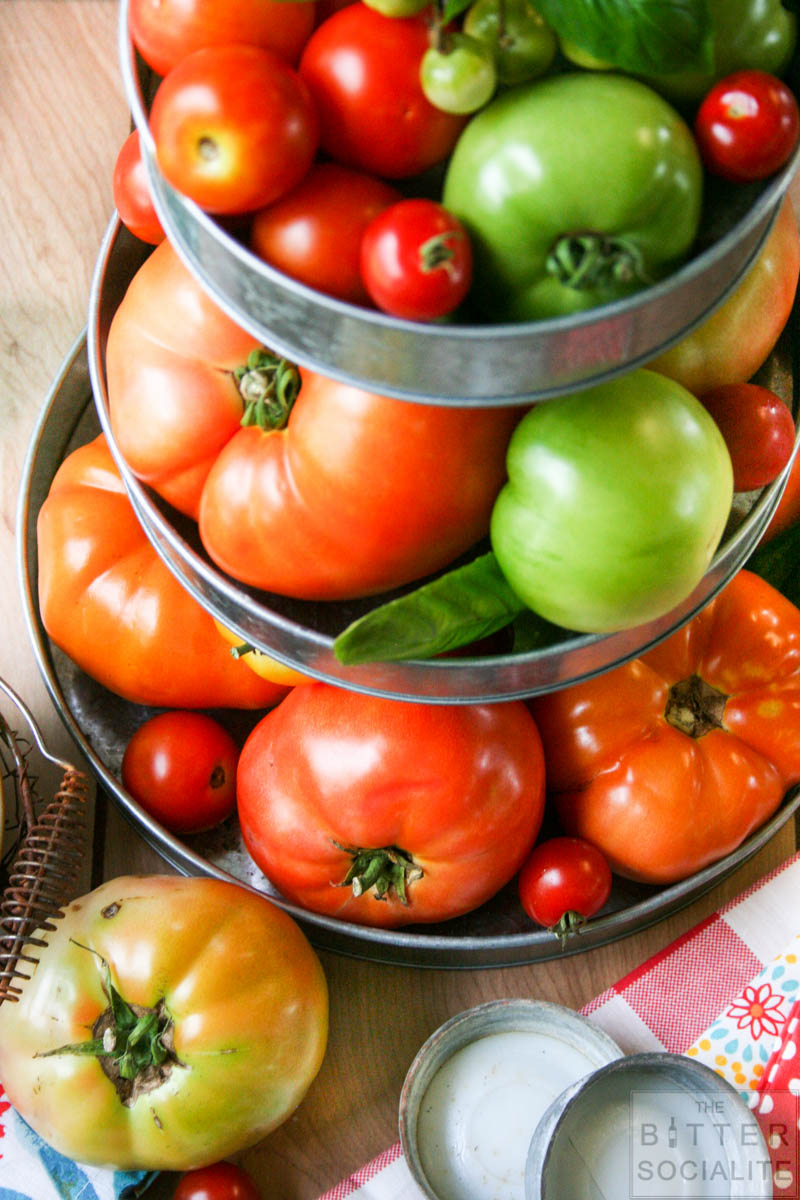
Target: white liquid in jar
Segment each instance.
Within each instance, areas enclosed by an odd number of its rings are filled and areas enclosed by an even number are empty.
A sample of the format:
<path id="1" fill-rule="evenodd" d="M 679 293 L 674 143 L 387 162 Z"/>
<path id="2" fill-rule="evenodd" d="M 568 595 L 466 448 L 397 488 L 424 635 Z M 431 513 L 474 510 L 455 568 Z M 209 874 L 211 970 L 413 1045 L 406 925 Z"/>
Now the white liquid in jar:
<path id="1" fill-rule="evenodd" d="M 510 1031 L 485 1035 L 455 1052 L 435 1074 L 421 1102 L 417 1126 L 419 1160 L 432 1187 L 443 1200 L 524 1200 L 524 1177 L 529 1145 L 536 1126 L 550 1104 L 564 1089 L 596 1069 L 599 1063 L 565 1041 L 540 1032 Z"/>

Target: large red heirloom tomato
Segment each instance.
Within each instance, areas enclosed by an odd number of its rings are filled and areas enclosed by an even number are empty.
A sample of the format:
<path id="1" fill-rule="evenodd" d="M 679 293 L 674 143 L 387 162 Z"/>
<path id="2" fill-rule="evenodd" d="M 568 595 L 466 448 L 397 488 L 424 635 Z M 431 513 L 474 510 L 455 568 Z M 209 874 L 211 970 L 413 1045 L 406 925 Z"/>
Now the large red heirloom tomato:
<path id="1" fill-rule="evenodd" d="M 327 1044 L 328 994 L 322 966 L 295 921 L 263 895 L 217 879 L 165 876 L 115 878 L 69 905 L 51 928 L 17 1002 L 0 1005 L 0 1072 L 7 1095 L 21 1116 L 56 1150 L 80 1162 L 127 1169 L 184 1170 L 215 1162 L 259 1141 L 294 1112 L 320 1068 Z"/>
<path id="2" fill-rule="evenodd" d="M 219 451 L 239 427 L 245 407 L 244 397 L 256 384 L 247 368 L 248 358 L 260 344 L 229 318 L 208 296 L 168 243 L 163 241 L 136 272 L 112 320 L 107 341 L 106 364 L 110 421 L 116 444 L 131 470 L 177 509 L 196 518 L 202 484 Z"/>
<path id="3" fill-rule="evenodd" d="M 242 834 L 251 856 L 284 896 L 305 908 L 359 924 L 388 927 L 445 920 L 475 909 L 508 882 L 526 859 L 543 820 L 544 764 L 536 724 L 522 702 L 470 706 L 400 702 L 315 683 L 295 690 L 256 726 L 242 749 L 237 776 L 237 797 Z"/>
<path id="4" fill-rule="evenodd" d="M 178 582 L 154 550 L 137 519 L 103 436 L 75 451 L 59 466 L 37 522 L 40 614 L 48 635 L 82 670 L 114 692 L 136 703 L 179 708 L 229 707 L 251 709 L 272 706 L 287 690 L 256 675 L 247 665 L 232 658 L 211 617 Z"/>
<path id="5" fill-rule="evenodd" d="M 616 874 L 657 884 L 683 879 L 732 851 L 778 808 L 786 791 L 800 780 L 800 611 L 760 577 L 744 569 L 695 619 L 647 654 L 604 675 L 529 702 L 545 747 L 548 787 L 566 832 L 590 841 L 602 850 Z"/>
<path id="6" fill-rule="evenodd" d="M 373 594 L 422 577 L 450 563 L 487 533 L 493 504 L 505 478 L 505 454 L 511 432 L 520 415 L 519 409 L 463 408 L 420 404 L 384 397 L 301 368 L 299 394 L 284 429 L 254 424 L 240 429 L 221 450 L 204 484 L 199 513 L 200 535 L 208 555 L 229 575 L 254 587 L 303 599 L 334 600 Z"/>

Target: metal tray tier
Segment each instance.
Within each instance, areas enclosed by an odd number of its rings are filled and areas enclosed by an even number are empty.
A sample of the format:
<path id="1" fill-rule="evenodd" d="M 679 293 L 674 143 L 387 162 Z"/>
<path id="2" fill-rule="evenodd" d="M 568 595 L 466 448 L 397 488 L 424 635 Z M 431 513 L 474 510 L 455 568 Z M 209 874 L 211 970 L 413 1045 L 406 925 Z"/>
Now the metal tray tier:
<path id="1" fill-rule="evenodd" d="M 800 147 L 784 169 L 765 182 L 735 186 L 707 177 L 702 221 L 692 257 L 670 277 L 624 300 L 568 317 L 510 324 L 427 324 L 402 320 L 327 297 L 266 264 L 200 208 L 169 185 L 159 171 L 148 123 L 145 93 L 153 78 L 135 51 L 128 32 L 128 0 L 120 0 L 119 49 L 124 89 L 139 137 L 157 214 L 174 248 L 214 300 L 249 333 L 279 353 L 321 373 L 397 398 L 447 405 L 488 406 L 536 402 L 600 382 L 649 361 L 683 337 L 724 301 L 757 257 L 800 160 Z"/>
<path id="2" fill-rule="evenodd" d="M 532 924 L 521 909 L 514 881 L 478 910 L 446 923 L 390 931 L 357 926 L 306 911 L 286 902 L 248 857 L 235 816 L 213 831 L 179 839 L 144 812 L 120 784 L 120 766 L 124 748 L 136 728 L 157 710 L 125 702 L 79 670 L 48 638 L 39 614 L 36 520 L 60 461 L 73 449 L 90 441 L 99 430 L 91 389 L 85 342 L 82 337 L 67 357 L 43 407 L 29 447 L 20 488 L 17 519 L 18 573 L 27 626 L 43 679 L 65 725 L 116 805 L 147 841 L 169 863 L 184 874 L 230 879 L 267 895 L 299 921 L 316 947 L 371 961 L 434 968 L 465 969 L 519 965 L 582 952 L 628 936 L 680 910 L 729 875 L 766 844 L 800 807 L 800 787 L 787 795 L 779 811 L 733 853 L 684 881 L 661 888 L 616 879 L 607 905 L 562 952 L 558 938 Z M 217 709 L 212 713 L 241 742 L 262 714 Z"/>
<path id="3" fill-rule="evenodd" d="M 776 507 L 788 475 L 788 467 L 776 481 L 758 493 L 737 494 L 724 537 L 704 578 L 682 604 L 658 620 L 610 635 L 565 635 L 562 641 L 534 651 L 343 666 L 334 655 L 333 640 L 353 620 L 386 599 L 412 589 L 415 584 L 384 596 L 346 602 L 307 602 L 258 591 L 235 582 L 212 563 L 201 544 L 195 523 L 175 511 L 135 477 L 117 447 L 110 426 L 105 370 L 105 349 L 109 326 L 133 274 L 151 249 L 135 239 L 115 218 L 109 227 L 99 256 L 92 287 L 88 331 L 89 366 L 98 414 L 130 499 L 147 536 L 168 567 L 199 603 L 240 637 L 285 664 L 317 678 L 355 690 L 381 694 L 392 698 L 452 703 L 502 700 L 529 696 L 595 675 L 646 650 L 693 616 L 738 570 L 758 541 Z M 797 418 L 800 396 L 793 360 L 798 309 L 759 378 L 790 403 Z"/>

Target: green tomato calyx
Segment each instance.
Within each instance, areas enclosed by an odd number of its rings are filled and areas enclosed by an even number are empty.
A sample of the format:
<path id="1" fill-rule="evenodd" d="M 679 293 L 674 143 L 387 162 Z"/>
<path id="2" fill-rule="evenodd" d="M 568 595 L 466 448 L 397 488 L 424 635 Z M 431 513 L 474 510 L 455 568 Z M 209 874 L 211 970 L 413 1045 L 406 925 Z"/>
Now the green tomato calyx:
<path id="1" fill-rule="evenodd" d="M 403 906 L 409 906 L 408 889 L 410 884 L 423 877 L 423 872 L 408 852 L 393 846 L 376 848 L 352 848 L 333 843 L 352 857 L 352 862 L 345 878 L 338 886 L 351 887 L 354 896 L 358 897 L 372 890 L 376 899 L 385 901 L 393 891 Z"/>
<path id="2" fill-rule="evenodd" d="M 565 948 L 570 937 L 579 934 L 588 919 L 577 911 L 569 910 L 562 914 L 561 918 L 553 925 L 548 927 L 548 931 L 559 939 L 562 951 Z"/>
<path id="3" fill-rule="evenodd" d="M 546 271 L 567 287 L 577 290 L 601 290 L 624 284 L 646 285 L 652 282 L 645 269 L 641 251 L 630 239 L 593 232 L 561 234 L 553 244 L 545 262 Z"/>
<path id="4" fill-rule="evenodd" d="M 665 710 L 665 720 L 675 728 L 689 736 L 696 739 L 713 730 L 723 728 L 723 714 L 728 697 L 695 674 L 671 686 Z"/>
<path id="5" fill-rule="evenodd" d="M 263 430 L 278 430 L 284 428 L 300 389 L 300 379 L 297 366 L 261 347 L 250 352 L 246 365 L 235 368 L 234 377 L 245 405 L 241 426 L 256 425 Z"/>
<path id="6" fill-rule="evenodd" d="M 108 962 L 96 951 L 70 938 L 74 945 L 86 950 L 98 959 L 103 973 L 103 990 L 109 1001 L 108 1007 L 97 1017 L 92 1027 L 92 1039 L 38 1053 L 36 1057 L 72 1054 L 96 1057 L 105 1073 L 114 1085 L 123 1105 L 130 1108 L 139 1095 L 159 1087 L 168 1077 L 174 1066 L 182 1066 L 175 1053 L 173 1041 L 173 1021 L 162 998 L 153 1008 L 127 1003 L 113 984 Z"/>

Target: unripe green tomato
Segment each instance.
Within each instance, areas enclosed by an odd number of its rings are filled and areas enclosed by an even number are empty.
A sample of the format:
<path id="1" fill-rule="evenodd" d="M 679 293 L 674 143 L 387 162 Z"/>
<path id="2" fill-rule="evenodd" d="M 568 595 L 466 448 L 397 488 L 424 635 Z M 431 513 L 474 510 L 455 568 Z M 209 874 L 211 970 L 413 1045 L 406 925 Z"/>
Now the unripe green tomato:
<path id="1" fill-rule="evenodd" d="M 402 18 L 411 16 L 420 12 L 429 5 L 430 0 L 364 0 L 365 5 L 385 16 L 393 18 Z"/>
<path id="2" fill-rule="evenodd" d="M 497 84 L 497 73 L 493 54 L 489 45 L 463 33 L 446 34 L 441 50 L 433 45 L 424 53 L 420 66 L 420 81 L 424 95 L 433 106 L 447 113 L 466 114 L 474 112 L 485 105 L 493 97 Z"/>
<path id="3" fill-rule="evenodd" d="M 661 618 L 689 597 L 708 568 L 726 526 L 733 495 L 732 465 L 722 433 L 698 400 L 682 386 L 651 371 L 640 368 L 609 382 L 534 406 L 514 429 L 507 456 L 508 481 L 495 502 L 491 520 L 491 541 L 496 558 L 511 587 L 527 606 L 553 623 L 578 632 L 609 633 Z"/>
<path id="4" fill-rule="evenodd" d="M 466 13 L 463 25 L 465 33 L 489 45 L 494 55 L 498 78 L 503 84 L 511 85 L 535 78 L 545 73 L 554 60 L 558 44 L 555 33 L 528 0 L 476 0 Z"/>

